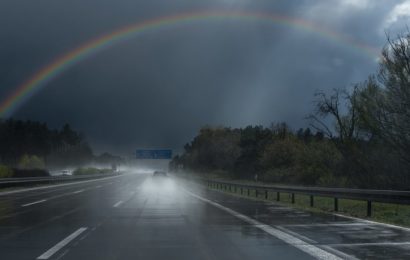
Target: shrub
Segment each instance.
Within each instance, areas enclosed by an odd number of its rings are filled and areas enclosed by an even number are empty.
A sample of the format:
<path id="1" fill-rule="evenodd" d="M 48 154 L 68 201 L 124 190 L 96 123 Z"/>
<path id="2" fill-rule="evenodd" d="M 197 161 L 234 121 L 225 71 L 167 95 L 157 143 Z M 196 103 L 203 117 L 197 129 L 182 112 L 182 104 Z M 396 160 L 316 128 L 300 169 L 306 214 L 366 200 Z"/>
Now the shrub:
<path id="1" fill-rule="evenodd" d="M 319 183 L 326 184 L 336 184 L 338 179 L 334 175 L 336 171 L 342 160 L 342 155 L 333 143 L 329 141 L 323 141 L 319 142 L 312 142 L 305 146 L 304 149 L 300 149 L 296 160 L 297 178 L 297 182 L 303 184 L 314 185 Z"/>
<path id="2" fill-rule="evenodd" d="M 13 170 L 7 166 L 3 165 L 0 165 L 0 178 L 4 178 L 13 177 Z"/>
<path id="3" fill-rule="evenodd" d="M 21 169 L 43 169 L 45 168 L 45 164 L 43 159 L 35 155 L 28 155 L 26 154 L 22 156 L 18 164 L 18 168 Z"/>
<path id="4" fill-rule="evenodd" d="M 264 182 L 283 183 L 288 183 L 291 181 L 290 180 L 294 179 L 294 172 L 292 168 L 272 168 L 263 173 L 261 177 L 259 179 Z"/>
<path id="5" fill-rule="evenodd" d="M 344 187 L 348 186 L 348 184 L 347 177 L 343 176 L 337 176 L 330 174 L 325 174 L 320 177 L 317 182 L 317 185 L 325 187 Z"/>

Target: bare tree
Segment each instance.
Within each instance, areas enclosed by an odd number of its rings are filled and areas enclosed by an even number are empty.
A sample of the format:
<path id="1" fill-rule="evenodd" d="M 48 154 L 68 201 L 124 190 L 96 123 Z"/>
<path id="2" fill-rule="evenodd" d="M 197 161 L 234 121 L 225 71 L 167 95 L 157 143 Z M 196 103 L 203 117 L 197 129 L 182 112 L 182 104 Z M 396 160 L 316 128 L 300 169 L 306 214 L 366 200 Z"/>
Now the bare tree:
<path id="1" fill-rule="evenodd" d="M 345 90 L 338 89 L 334 89 L 331 95 L 327 95 L 322 91 L 315 93 L 315 112 L 307 117 L 310 121 L 310 126 L 318 131 L 325 133 L 328 137 L 333 139 L 336 137 L 343 143 L 349 142 L 357 137 L 359 133 L 358 128 L 358 122 L 359 118 L 358 111 L 358 101 L 357 97 L 359 92 L 358 90 L 358 86 L 354 86 L 353 92 L 349 93 Z M 334 126 L 332 127 L 325 121 L 329 116 L 332 117 L 332 123 Z M 345 113 L 342 112 L 344 107 L 346 111 Z"/>

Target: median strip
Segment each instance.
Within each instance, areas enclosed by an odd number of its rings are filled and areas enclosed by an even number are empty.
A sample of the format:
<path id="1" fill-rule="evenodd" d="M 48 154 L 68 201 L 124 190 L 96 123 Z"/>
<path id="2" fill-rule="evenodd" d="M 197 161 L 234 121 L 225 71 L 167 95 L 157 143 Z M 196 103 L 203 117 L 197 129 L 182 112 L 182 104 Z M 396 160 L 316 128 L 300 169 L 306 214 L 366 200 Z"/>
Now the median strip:
<path id="1" fill-rule="evenodd" d="M 39 259 L 48 259 L 61 249 L 68 244 L 82 233 L 88 229 L 85 227 L 81 227 L 83 228 L 80 228 L 70 235 L 61 241 L 44 253 L 38 257 L 36 258 Z"/>

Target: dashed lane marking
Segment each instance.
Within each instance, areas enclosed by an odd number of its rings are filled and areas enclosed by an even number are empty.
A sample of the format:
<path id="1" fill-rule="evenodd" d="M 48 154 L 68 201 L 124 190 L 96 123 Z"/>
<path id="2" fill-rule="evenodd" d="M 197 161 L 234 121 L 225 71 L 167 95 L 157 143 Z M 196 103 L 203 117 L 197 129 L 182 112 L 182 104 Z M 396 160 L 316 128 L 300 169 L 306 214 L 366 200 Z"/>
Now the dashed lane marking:
<path id="1" fill-rule="evenodd" d="M 39 259 L 48 259 L 61 249 L 68 244 L 82 233 L 88 229 L 85 227 L 81 227 L 73 233 L 58 243 L 54 246 L 38 257 L 36 258 Z"/>
<path id="2" fill-rule="evenodd" d="M 42 203 L 48 201 L 44 199 L 42 200 L 41 200 L 25 204 L 21 205 L 23 207 L 31 206 L 32 205 Z"/>

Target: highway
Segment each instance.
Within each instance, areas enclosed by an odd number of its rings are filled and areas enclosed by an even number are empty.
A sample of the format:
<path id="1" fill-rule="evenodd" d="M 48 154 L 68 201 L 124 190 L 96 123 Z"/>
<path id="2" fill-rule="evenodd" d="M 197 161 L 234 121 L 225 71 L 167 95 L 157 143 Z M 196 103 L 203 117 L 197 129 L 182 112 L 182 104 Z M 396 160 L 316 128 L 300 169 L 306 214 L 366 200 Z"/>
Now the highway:
<path id="1" fill-rule="evenodd" d="M 22 192 L 8 191 L 0 193 L 0 259 L 209 259 L 410 259 L 410 229 L 403 228 L 335 215 L 302 211 L 269 201 L 259 201 L 237 197 L 211 190 L 194 183 L 173 177 L 154 177 L 150 174 L 134 172 L 108 178 L 43 188 L 32 189 Z"/>

